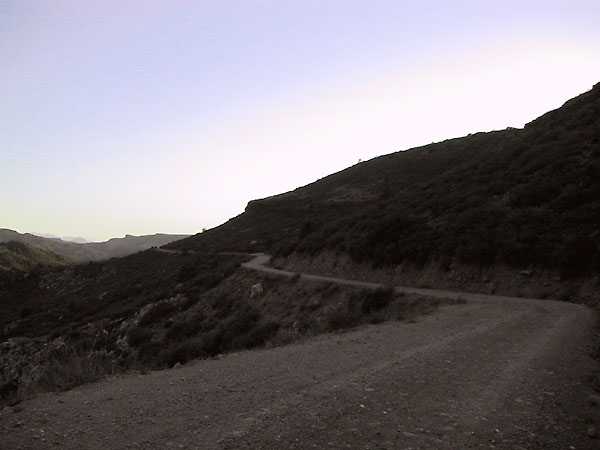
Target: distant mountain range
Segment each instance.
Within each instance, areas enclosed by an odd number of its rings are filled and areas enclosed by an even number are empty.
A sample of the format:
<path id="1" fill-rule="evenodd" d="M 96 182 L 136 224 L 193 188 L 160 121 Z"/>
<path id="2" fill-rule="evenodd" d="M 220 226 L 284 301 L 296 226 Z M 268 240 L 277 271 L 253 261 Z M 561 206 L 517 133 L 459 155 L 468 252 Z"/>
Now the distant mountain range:
<path id="1" fill-rule="evenodd" d="M 30 233 L 36 236 L 45 238 L 54 239 L 59 239 L 65 241 L 78 243 L 82 244 L 91 242 L 93 241 L 88 241 L 87 239 L 80 237 L 64 236 L 60 236 L 60 237 L 52 234 L 42 233 Z"/>
<path id="2" fill-rule="evenodd" d="M 23 243 L 59 255 L 69 261 L 77 263 L 103 260 L 111 258 L 124 256 L 154 247 L 159 247 L 180 239 L 187 237 L 187 235 L 158 234 L 141 236 L 126 235 L 122 238 L 114 238 L 104 242 L 81 243 L 77 242 L 71 242 L 58 238 L 43 237 L 29 233 L 22 234 L 10 229 L 0 229 L 0 242 L 6 242 L 13 241 Z"/>

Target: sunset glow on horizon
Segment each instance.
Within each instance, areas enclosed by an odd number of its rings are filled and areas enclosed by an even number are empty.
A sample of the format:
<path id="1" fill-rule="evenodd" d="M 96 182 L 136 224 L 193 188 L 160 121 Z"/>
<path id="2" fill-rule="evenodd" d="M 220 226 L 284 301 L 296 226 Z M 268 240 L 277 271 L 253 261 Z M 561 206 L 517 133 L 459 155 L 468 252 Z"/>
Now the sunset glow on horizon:
<path id="1" fill-rule="evenodd" d="M 250 200 L 289 191 L 366 159 L 479 131 L 519 127 L 592 87 L 600 78 L 600 1 L 473 1 L 445 2 L 329 0 L 285 1 L 250 0 L 210 1 L 89 1 L 24 2 L 0 0 L 0 55 L 3 69 L 0 73 L 0 228 L 101 240 L 128 234 L 195 233 L 218 225 L 242 212 Z"/>

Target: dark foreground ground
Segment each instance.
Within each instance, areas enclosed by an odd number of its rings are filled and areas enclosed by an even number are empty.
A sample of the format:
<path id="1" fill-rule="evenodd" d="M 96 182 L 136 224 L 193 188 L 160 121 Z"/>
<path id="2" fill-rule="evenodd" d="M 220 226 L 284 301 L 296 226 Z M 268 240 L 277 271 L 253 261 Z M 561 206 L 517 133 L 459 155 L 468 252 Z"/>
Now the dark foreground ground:
<path id="1" fill-rule="evenodd" d="M 418 448 L 587 449 L 598 448 L 598 440 L 587 437 L 594 411 L 587 401 L 592 388 L 586 382 L 594 363 L 588 352 L 597 316 L 587 307 L 559 302 L 470 296 L 466 304 L 447 306 L 415 323 L 390 323 L 360 328 L 349 333 L 318 336 L 286 347 L 236 353 L 217 359 L 197 361 L 181 368 L 140 375 L 119 376 L 61 394 L 45 394 L 0 413 L 0 448 L 12 449 L 184 448 L 188 449 L 387 448 Z"/>

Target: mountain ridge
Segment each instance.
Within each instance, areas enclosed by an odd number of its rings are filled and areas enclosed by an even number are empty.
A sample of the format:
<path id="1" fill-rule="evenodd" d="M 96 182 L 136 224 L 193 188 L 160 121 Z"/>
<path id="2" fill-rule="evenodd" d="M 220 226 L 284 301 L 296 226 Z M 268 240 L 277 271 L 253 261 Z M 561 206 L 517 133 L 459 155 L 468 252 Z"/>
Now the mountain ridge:
<path id="1" fill-rule="evenodd" d="M 113 238 L 104 242 L 90 242 L 82 243 L 63 240 L 59 238 L 46 238 L 30 233 L 21 233 L 3 227 L 0 231 L 0 242 L 16 241 L 24 243 L 62 256 L 73 262 L 78 263 L 108 259 L 114 257 L 119 257 L 154 247 L 159 247 L 189 235 L 174 235 L 157 233 L 153 235 L 134 236 L 128 235 L 122 238 Z"/>

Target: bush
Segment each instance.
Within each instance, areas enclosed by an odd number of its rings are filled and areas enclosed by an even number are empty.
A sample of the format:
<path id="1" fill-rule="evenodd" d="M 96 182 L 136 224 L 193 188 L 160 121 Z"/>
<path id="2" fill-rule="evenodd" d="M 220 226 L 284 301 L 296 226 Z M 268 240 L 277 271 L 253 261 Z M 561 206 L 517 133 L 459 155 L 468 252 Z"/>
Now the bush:
<path id="1" fill-rule="evenodd" d="M 204 358 L 210 355 L 205 350 L 204 342 L 200 339 L 191 339 L 175 344 L 162 352 L 159 357 L 158 365 L 165 365 L 171 367 L 178 363 L 184 364 L 191 360 L 199 358 Z"/>
<path id="2" fill-rule="evenodd" d="M 151 340 L 153 333 L 152 331 L 147 329 L 138 327 L 134 327 L 129 331 L 128 336 L 128 341 L 131 346 L 137 347 Z"/>
<path id="3" fill-rule="evenodd" d="M 15 275 L 11 272 L 7 270 L 1 269 L 0 270 L 0 288 L 5 287 L 9 287 L 14 285 L 16 281 Z"/>
<path id="4" fill-rule="evenodd" d="M 270 339 L 278 332 L 280 325 L 273 321 L 268 321 L 253 328 L 249 332 L 237 339 L 236 343 L 239 347 L 249 349 L 263 345 L 266 342 Z"/>
<path id="5" fill-rule="evenodd" d="M 327 330 L 333 331 L 341 329 L 350 328 L 355 326 L 361 323 L 361 316 L 355 311 L 351 308 L 347 307 L 333 310 L 327 317 L 327 321 L 326 324 Z"/>
<path id="6" fill-rule="evenodd" d="M 192 319 L 190 320 L 182 320 L 174 322 L 168 329 L 165 335 L 165 339 L 168 341 L 181 341 L 197 333 L 200 329 L 202 325 L 200 321 Z"/>
<path id="7" fill-rule="evenodd" d="M 244 334 L 248 333 L 257 324 L 260 317 L 260 312 L 255 308 L 249 305 L 245 305 L 238 310 L 234 315 L 222 321 L 218 327 L 222 336 L 223 350 L 237 345 L 240 346 L 239 342 L 242 338 Z"/>
<path id="8" fill-rule="evenodd" d="M 147 326 L 160 320 L 169 315 L 176 310 L 176 306 L 174 303 L 166 301 L 156 303 L 140 320 L 139 323 L 140 326 Z"/>
<path id="9" fill-rule="evenodd" d="M 179 283 L 183 283 L 190 280 L 198 274 L 198 269 L 196 265 L 191 264 L 187 264 L 183 266 L 182 266 L 177 276 L 177 280 Z"/>
<path id="10" fill-rule="evenodd" d="M 320 283 L 318 288 L 317 288 L 321 295 L 321 298 L 324 299 L 332 297 L 332 296 L 340 291 L 340 287 L 338 284 L 331 282 L 322 282 L 324 283 Z"/>
<path id="11" fill-rule="evenodd" d="M 561 275 L 565 278 L 575 278 L 591 270 L 600 271 L 600 250 L 598 245 L 592 237 L 571 236 L 566 239 L 558 253 L 559 262 L 561 271 Z"/>
<path id="12" fill-rule="evenodd" d="M 363 313 L 367 314 L 375 311 L 379 311 L 389 305 L 392 300 L 394 300 L 395 296 L 394 288 L 390 286 L 391 287 L 386 287 L 378 288 L 372 291 L 362 291 L 362 304 L 361 309 Z"/>
<path id="13" fill-rule="evenodd" d="M 114 373 L 116 366 L 112 363 L 113 357 L 105 351 L 95 351 L 91 348 L 73 344 L 66 344 L 66 345 L 52 352 L 49 359 L 49 363 L 42 376 L 33 390 L 52 391 L 64 391 L 79 385 L 91 382 L 96 381 L 107 375 Z"/>

